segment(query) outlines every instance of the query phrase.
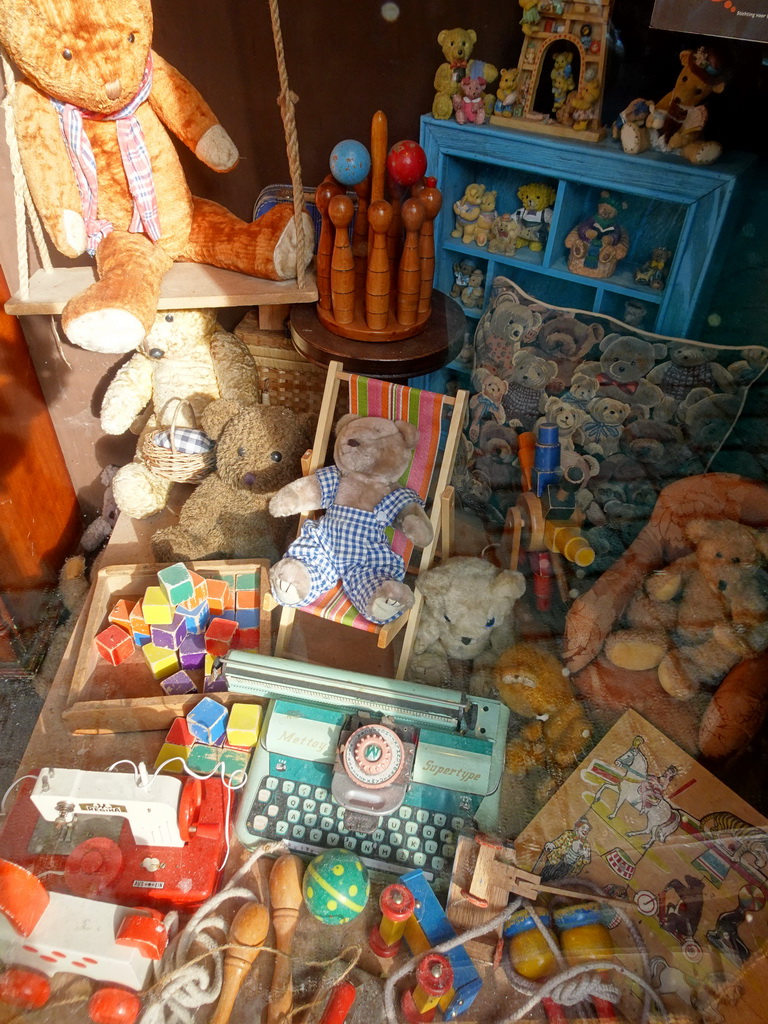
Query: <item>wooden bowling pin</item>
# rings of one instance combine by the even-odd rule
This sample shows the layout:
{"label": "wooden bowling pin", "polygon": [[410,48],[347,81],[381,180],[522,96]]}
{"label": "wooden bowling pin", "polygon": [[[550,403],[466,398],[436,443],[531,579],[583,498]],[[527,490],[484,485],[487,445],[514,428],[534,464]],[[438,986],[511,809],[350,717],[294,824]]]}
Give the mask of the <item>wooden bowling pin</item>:
{"label": "wooden bowling pin", "polygon": [[381,111],[377,111],[372,118],[371,137],[371,193],[370,198],[372,202],[384,198],[385,179],[386,175],[387,137],[388,128],[386,115]]}
{"label": "wooden bowling pin", "polygon": [[402,205],[407,196],[407,189],[388,177],[387,182],[387,190],[393,214],[390,226],[387,232],[387,248],[390,265],[391,283],[393,290],[397,283],[398,267],[403,247],[403,234]]}
{"label": "wooden bowling pin", "polygon": [[292,984],[291,953],[300,910],[303,901],[302,886],[303,862],[294,854],[284,854],[278,858],[272,868],[269,879],[269,888],[276,947],[280,954],[276,957],[267,1013],[267,1024],[282,1024],[290,1018],[293,1002]]}
{"label": "wooden bowling pin", "polygon": [[331,200],[334,196],[343,194],[343,187],[329,176],[317,187],[315,195],[317,208],[321,215],[321,225],[316,258],[316,274],[318,290],[318,305],[329,313],[332,311],[331,288],[331,266],[334,243],[334,229],[328,213],[328,207]]}
{"label": "wooden bowling pin", "polygon": [[390,268],[387,250],[387,231],[391,222],[392,212],[390,204],[384,200],[375,200],[369,207],[368,219],[373,235],[373,241],[369,253],[366,281],[365,306],[366,323],[370,330],[385,330],[388,324],[390,296]]}
{"label": "wooden bowling pin", "polygon": [[265,906],[255,903],[247,903],[239,909],[231,925],[228,942],[238,944],[227,950],[224,963],[222,989],[214,1015],[209,1024],[227,1024],[240,988],[261,950],[269,929],[269,914]]}
{"label": "wooden bowling pin", "polygon": [[335,230],[330,279],[333,317],[340,324],[350,324],[354,318],[355,282],[354,260],[348,230],[354,214],[354,206],[351,198],[344,194],[334,196],[330,201],[328,208],[329,216]]}
{"label": "wooden bowling pin", "polygon": [[419,233],[425,218],[425,210],[421,200],[411,198],[403,203],[401,211],[402,221],[405,228],[405,241],[399,263],[397,293],[397,321],[404,326],[410,326],[416,323],[421,287],[421,267],[419,255]]}
{"label": "wooden bowling pin", "polygon": [[364,181],[353,187],[357,197],[357,210],[354,223],[352,244],[356,279],[356,287],[361,295],[364,290],[365,275],[367,266],[369,227],[368,222],[368,210],[371,188],[371,178],[369,174]]}
{"label": "wooden bowling pin", "polygon": [[419,320],[430,313],[434,276],[435,261],[434,248],[434,221],[440,211],[442,203],[442,195],[436,187],[436,179],[431,177],[427,179],[425,187],[419,190],[419,197],[425,209],[425,219],[420,229],[419,240],[419,255],[421,271],[421,282],[417,316]]}

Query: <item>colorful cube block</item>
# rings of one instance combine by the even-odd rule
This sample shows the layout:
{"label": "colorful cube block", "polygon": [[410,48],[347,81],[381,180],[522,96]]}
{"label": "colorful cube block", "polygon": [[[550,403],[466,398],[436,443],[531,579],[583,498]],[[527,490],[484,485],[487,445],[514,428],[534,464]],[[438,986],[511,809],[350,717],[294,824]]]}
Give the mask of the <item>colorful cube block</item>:
{"label": "colorful cube block", "polygon": [[215,676],[211,674],[206,674],[204,678],[203,693],[228,692],[228,686],[225,675],[221,673]]}
{"label": "colorful cube block", "polygon": [[140,648],[155,679],[159,681],[171,675],[179,669],[178,657],[176,652],[164,648],[160,648],[150,642]]}
{"label": "colorful cube block", "polygon": [[132,632],[130,621],[130,613],[133,602],[126,601],[125,599],[121,599],[113,607],[108,616],[109,623],[116,625],[123,629],[128,633]]}
{"label": "colorful cube block", "polygon": [[241,629],[258,628],[260,620],[260,613],[258,609],[254,608],[237,608],[234,613],[235,619]]}
{"label": "colorful cube block", "polygon": [[162,770],[174,774],[184,774],[184,765],[191,749],[191,747],[173,744],[166,741],[161,748],[155,760],[155,770],[163,766]]}
{"label": "colorful cube block", "polygon": [[203,774],[209,774],[215,770],[219,762],[220,751],[215,747],[202,743],[196,743],[192,748],[187,759],[187,766],[190,770]]}
{"label": "colorful cube block", "polygon": [[237,590],[235,594],[235,608],[238,610],[246,608],[257,609],[260,607],[260,596],[258,591],[248,589],[246,590]]}
{"label": "colorful cube block", "polygon": [[142,611],[145,622],[149,625],[171,624],[175,613],[175,608],[168,601],[165,594],[160,586],[151,586],[146,589],[142,602]]}
{"label": "colorful cube block", "polygon": [[197,687],[186,671],[180,670],[165,678],[161,682],[161,688],[167,695],[180,695],[197,692]]}
{"label": "colorful cube block", "polygon": [[255,572],[241,572],[237,574],[236,587],[236,591],[246,591],[244,590],[257,591],[259,588],[259,574]]}
{"label": "colorful cube block", "polygon": [[208,602],[212,613],[218,614],[226,609],[234,607],[234,599],[232,591],[226,581],[219,579],[209,579],[207,582]]}
{"label": "colorful cube block", "polygon": [[120,627],[113,624],[95,636],[95,643],[97,651],[106,661],[115,666],[130,657],[135,648],[134,642],[130,634]]}
{"label": "colorful cube block", "polygon": [[215,617],[210,621],[205,634],[205,646],[208,653],[218,657],[223,657],[231,648],[238,629],[237,623],[232,620],[228,620],[221,617]]}
{"label": "colorful cube block", "polygon": [[146,634],[138,632],[133,632],[133,639],[136,646],[140,648],[147,644],[151,642],[151,635],[148,633]]}
{"label": "colorful cube block", "polygon": [[215,660],[216,660],[216,656],[206,652],[204,666],[204,671],[206,675],[212,674]]}
{"label": "colorful cube block", "polygon": [[259,651],[260,647],[260,632],[259,628],[239,628],[233,644],[233,648],[238,650],[255,651]]}
{"label": "colorful cube block", "polygon": [[177,607],[177,611],[185,617],[188,633],[203,634],[210,620],[210,610],[207,599],[198,601],[195,597],[192,601],[186,602]]}
{"label": "colorful cube block", "polygon": [[210,697],[204,696],[187,715],[187,725],[194,738],[200,742],[211,744],[226,733],[227,709]]}
{"label": "colorful cube block", "polygon": [[195,741],[193,736],[189,729],[185,717],[177,717],[172,724],[166,736],[166,743],[184,746],[190,749]]}
{"label": "colorful cube block", "polygon": [[141,634],[148,637],[151,631],[144,618],[142,601],[140,599],[131,607],[129,615],[130,629],[133,634]]}
{"label": "colorful cube block", "polygon": [[246,772],[251,755],[251,750],[242,750],[225,747],[220,752],[219,762],[223,767],[225,777],[230,777],[237,772]]}
{"label": "colorful cube block", "polygon": [[187,566],[180,562],[160,569],[157,574],[158,582],[169,604],[174,606],[184,601],[194,597],[194,582]]}
{"label": "colorful cube block", "polygon": [[189,570],[194,586],[194,595],[192,599],[195,603],[199,603],[203,601],[207,601],[208,592],[207,587],[207,579],[192,570]]}
{"label": "colorful cube block", "polygon": [[171,623],[163,625],[151,625],[150,630],[151,640],[156,646],[172,650],[178,650],[187,633],[186,619],[182,614],[176,613]]}
{"label": "colorful cube block", "polygon": [[204,637],[196,634],[189,634],[182,640],[178,650],[179,661],[182,669],[190,670],[203,669],[206,654]]}
{"label": "colorful cube block", "polygon": [[262,716],[262,707],[257,704],[236,703],[231,706],[226,728],[227,742],[231,745],[241,747],[252,747],[257,743],[261,726]]}

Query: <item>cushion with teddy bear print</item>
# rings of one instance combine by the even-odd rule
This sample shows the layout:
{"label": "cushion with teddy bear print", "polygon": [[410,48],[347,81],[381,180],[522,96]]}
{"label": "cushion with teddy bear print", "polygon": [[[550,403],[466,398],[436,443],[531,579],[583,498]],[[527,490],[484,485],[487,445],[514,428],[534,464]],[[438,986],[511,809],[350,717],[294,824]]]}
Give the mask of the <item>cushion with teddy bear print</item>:
{"label": "cushion with teddy bear print", "polygon": [[518,455],[521,435],[538,431],[544,422],[558,425],[560,469],[579,483],[575,499],[596,557],[590,571],[599,574],[630,544],[647,520],[662,488],[676,479],[718,469],[761,480],[768,476],[768,440],[761,429],[758,408],[763,386],[753,391],[768,365],[768,346],[729,347],[652,334],[603,314],[560,307],[535,299],[506,277],[497,277],[474,336],[470,408],[466,437],[471,453],[454,481],[464,506],[489,521],[499,524],[524,488]]}

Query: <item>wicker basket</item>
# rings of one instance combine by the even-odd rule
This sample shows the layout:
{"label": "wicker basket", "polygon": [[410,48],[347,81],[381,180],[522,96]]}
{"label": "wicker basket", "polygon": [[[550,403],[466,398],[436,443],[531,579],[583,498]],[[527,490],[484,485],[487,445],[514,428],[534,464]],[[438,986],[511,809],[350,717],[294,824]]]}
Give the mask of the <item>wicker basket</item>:
{"label": "wicker basket", "polygon": [[296,351],[291,342],[280,331],[266,331],[258,328],[258,311],[250,311],[236,327],[234,333],[247,345],[256,365],[261,403],[285,406],[298,413],[319,413],[326,376],[326,370],[316,366],[305,359]]}
{"label": "wicker basket", "polygon": [[[168,480],[179,483],[198,483],[214,470],[216,462],[215,446],[204,452],[186,452],[178,450],[176,442],[176,421],[182,406],[188,406],[192,412],[192,421],[196,422],[191,404],[185,400],[179,400],[176,405],[170,427],[157,429],[148,433],[142,441],[141,452],[144,461],[156,475]],[[169,436],[170,448],[157,444],[157,438],[164,434]]]}

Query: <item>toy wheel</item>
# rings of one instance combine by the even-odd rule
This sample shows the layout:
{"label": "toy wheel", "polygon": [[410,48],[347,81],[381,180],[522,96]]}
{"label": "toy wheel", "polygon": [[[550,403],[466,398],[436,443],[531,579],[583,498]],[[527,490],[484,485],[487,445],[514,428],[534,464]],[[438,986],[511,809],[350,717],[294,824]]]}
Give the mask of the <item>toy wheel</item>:
{"label": "toy wheel", "polygon": [[202,780],[194,778],[188,778],[184,783],[179,801],[178,820],[180,835],[183,841],[189,841],[195,828],[202,802],[203,792]]}
{"label": "toy wheel", "polygon": [[68,890],[79,897],[92,898],[103,892],[118,877],[123,866],[123,855],[115,842],[105,837],[93,837],[79,844],[72,852],[65,863],[65,880]]}
{"label": "toy wheel", "polygon": [[48,905],[50,898],[48,893],[37,877],[22,867],[5,860],[0,860],[0,912],[17,932],[24,936],[30,935]]}
{"label": "toy wheel", "polygon": [[96,1024],[133,1024],[137,1018],[141,1008],[141,1002],[137,995],[129,990],[112,987],[106,987],[96,992],[91,998],[88,1005],[89,1018]]}
{"label": "toy wheel", "polygon": [[41,1008],[50,999],[51,987],[48,978],[36,972],[20,968],[9,968],[0,975],[0,1001],[9,1005],[31,1009]]}

